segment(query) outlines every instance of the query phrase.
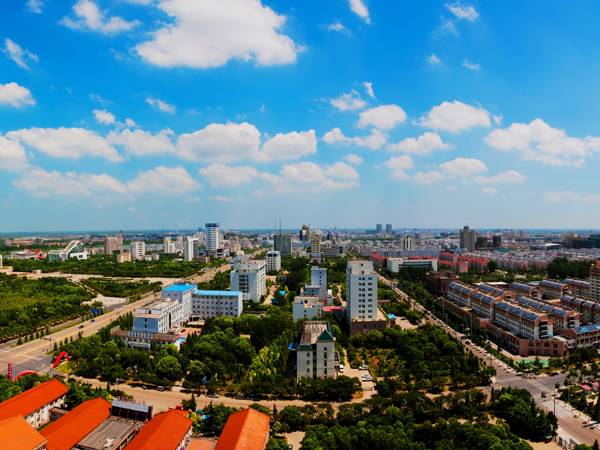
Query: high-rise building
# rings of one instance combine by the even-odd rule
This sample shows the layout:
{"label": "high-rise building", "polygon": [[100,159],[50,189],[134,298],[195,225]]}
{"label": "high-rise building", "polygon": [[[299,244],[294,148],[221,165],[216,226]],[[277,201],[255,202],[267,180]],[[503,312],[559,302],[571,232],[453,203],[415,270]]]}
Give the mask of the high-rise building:
{"label": "high-rise building", "polygon": [[111,255],[116,253],[122,250],[122,245],[118,238],[116,237],[108,236],[105,238],[104,247],[104,251],[105,255]]}
{"label": "high-rise building", "polygon": [[213,252],[220,248],[221,246],[220,223],[206,223],[205,228],[206,250],[209,252]]}
{"label": "high-rise building", "polygon": [[264,260],[245,260],[243,259],[239,262],[234,262],[234,270],[230,273],[231,291],[241,291],[245,301],[251,300],[259,303],[261,298],[266,292],[266,265]]}
{"label": "high-rise building", "polygon": [[346,287],[346,299],[348,319],[350,323],[356,320],[372,320],[377,318],[377,274],[374,270],[372,261],[356,260],[347,262]]}
{"label": "high-rise building", "polygon": [[311,286],[319,286],[319,298],[324,298],[327,294],[327,268],[321,268],[317,266],[313,266],[311,269]]}
{"label": "high-rise building", "polygon": [[116,232],[116,236],[120,244],[124,243],[123,242],[123,234],[122,230],[117,233]]}
{"label": "high-rise building", "polygon": [[493,235],[493,247],[496,248],[501,248],[502,246],[502,238],[501,234],[497,234]]}
{"label": "high-rise building", "polygon": [[475,245],[476,239],[475,234],[475,230],[471,230],[467,225],[460,231],[460,248],[463,248],[470,252],[475,251]]}
{"label": "high-rise building", "polygon": [[590,287],[590,297],[596,301],[600,301],[600,261],[595,261],[591,264],[590,271],[589,283]]}
{"label": "high-rise building", "polygon": [[386,234],[392,234],[392,224],[386,224]]}
{"label": "high-rise building", "polygon": [[144,260],[145,254],[145,242],[141,241],[132,241],[131,244],[131,258],[133,261],[140,260]]}
{"label": "high-rise building", "polygon": [[377,224],[376,227],[376,232],[377,234],[381,234],[382,232],[382,224]]}
{"label": "high-rise building", "polygon": [[274,237],[274,250],[279,251],[282,257],[290,257],[292,254],[292,236],[290,235],[276,234]]}
{"label": "high-rise building", "polygon": [[321,253],[321,235],[317,233],[313,233],[311,237],[310,244],[310,254],[313,255],[320,255]]}
{"label": "high-rise building", "polygon": [[303,225],[300,231],[299,236],[299,240],[302,242],[309,242],[311,234],[309,226],[305,225]]}
{"label": "high-rise building", "polygon": [[163,242],[163,253],[167,254],[171,254],[176,253],[175,244],[169,237],[164,237]]}
{"label": "high-rise building", "polygon": [[409,236],[403,236],[403,237],[399,239],[399,250],[404,251],[412,251],[414,246],[414,238],[413,238]]}
{"label": "high-rise building", "polygon": [[186,237],[184,245],[184,261],[191,261],[198,256],[198,252],[199,244],[198,239],[194,237]]}
{"label": "high-rise building", "polygon": [[334,236],[334,234],[332,230],[327,230],[327,240],[331,241],[332,242],[333,242]]}
{"label": "high-rise building", "polygon": [[281,255],[280,251],[271,250],[267,253],[266,260],[266,268],[267,272],[278,272],[281,268]]}

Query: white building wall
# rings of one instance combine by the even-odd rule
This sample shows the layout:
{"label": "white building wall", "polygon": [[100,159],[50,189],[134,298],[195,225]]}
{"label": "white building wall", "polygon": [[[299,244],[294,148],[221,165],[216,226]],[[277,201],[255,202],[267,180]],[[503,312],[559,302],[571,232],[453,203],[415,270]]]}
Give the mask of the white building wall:
{"label": "white building wall", "polygon": [[268,251],[266,258],[266,271],[268,272],[275,271],[279,271],[281,268],[281,251]]}
{"label": "white building wall", "polygon": [[212,223],[214,224],[206,224],[205,228],[206,250],[209,251],[216,251],[216,249],[220,248],[221,244],[220,225]]}
{"label": "white building wall", "polygon": [[136,260],[143,260],[145,255],[145,242],[141,241],[133,241],[135,242],[131,242],[131,259],[135,261]]}
{"label": "white building wall", "polygon": [[230,273],[231,290],[236,291],[241,291],[244,295],[244,300],[251,300],[256,302],[260,301],[261,296],[266,294],[266,265],[264,260],[251,260],[243,263],[238,263],[236,269]]}
{"label": "white building wall", "polygon": [[228,291],[220,292],[197,290],[192,296],[192,311],[194,315],[199,315],[202,319],[213,318],[224,316],[229,317],[239,317],[243,309],[243,294],[239,292]]}
{"label": "white building wall", "polygon": [[346,301],[349,320],[371,320],[377,318],[377,275],[374,271],[372,261],[348,261],[347,270],[346,293]]}

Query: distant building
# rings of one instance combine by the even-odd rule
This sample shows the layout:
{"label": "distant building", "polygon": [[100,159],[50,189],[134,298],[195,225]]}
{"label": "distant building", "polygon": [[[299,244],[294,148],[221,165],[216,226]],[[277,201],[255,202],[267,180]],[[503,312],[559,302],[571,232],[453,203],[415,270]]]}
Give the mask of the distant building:
{"label": "distant building", "polygon": [[269,435],[270,417],[251,408],[234,413],[229,416],[221,434],[213,450],[264,450],[269,440]]}
{"label": "distant building", "polygon": [[438,260],[434,258],[419,258],[416,257],[412,258],[387,258],[386,262],[388,271],[395,273],[399,272],[401,268],[408,267],[417,267],[430,268],[435,271],[437,270],[438,266]]}
{"label": "distant building", "polygon": [[281,252],[273,250],[268,252],[265,259],[266,265],[266,272],[278,272],[281,268]]}
{"label": "distant building", "polygon": [[382,224],[377,224],[376,227],[376,234],[382,234]]}
{"label": "distant building", "polygon": [[184,261],[193,261],[196,256],[198,256],[199,242],[197,238],[188,236],[185,240],[184,247]]}
{"label": "distant building", "polygon": [[458,276],[454,272],[444,271],[436,272],[438,271],[431,271],[426,274],[425,283],[426,281],[426,290],[430,293],[437,296],[444,295],[446,294],[448,285],[451,283],[459,280]]}
{"label": "distant building", "polygon": [[463,248],[470,252],[475,251],[475,237],[476,235],[475,230],[470,230],[468,226],[465,226],[460,232],[460,237],[459,241],[460,248]]}
{"label": "distant building", "polygon": [[386,234],[392,234],[393,229],[392,228],[392,224],[386,224]]}
{"label": "distant building", "polygon": [[39,250],[36,250],[32,252],[26,249],[27,250],[21,251],[11,252],[11,254],[10,258],[12,259],[21,260],[38,259],[42,259],[46,257],[46,253],[43,252]]}
{"label": "distant building", "polygon": [[559,299],[566,295],[571,295],[571,287],[569,284],[559,283],[551,281],[545,280],[539,281],[539,285],[543,299]]}
{"label": "distant building", "polygon": [[321,253],[321,235],[317,233],[313,233],[310,240],[310,254],[313,255],[320,255]]}
{"label": "distant building", "polygon": [[310,230],[309,226],[305,225],[303,225],[300,231],[299,236],[299,240],[302,242],[310,242],[311,233]]}
{"label": "distant building", "polygon": [[346,299],[348,319],[350,323],[357,320],[372,320],[377,318],[377,274],[374,270],[372,261],[353,260],[347,262],[346,283]]}
{"label": "distant building", "polygon": [[163,240],[163,253],[168,254],[172,254],[176,253],[175,243],[169,238],[171,237],[165,237]]}
{"label": "distant building", "polygon": [[234,269],[230,274],[231,290],[240,291],[244,294],[244,301],[252,300],[258,303],[262,296],[266,294],[266,265],[264,260],[256,260],[244,259],[239,262],[234,261]]}
{"label": "distant building", "polygon": [[274,250],[279,251],[282,257],[288,257],[292,256],[292,237],[289,235],[276,234],[274,237]]}
{"label": "distant building", "polygon": [[63,262],[68,260],[72,258],[76,259],[81,260],[87,259],[88,254],[85,250],[84,243],[77,240],[75,240],[70,242],[66,248],[62,250],[50,250],[48,253],[48,260],[54,262]]}
{"label": "distant building", "polygon": [[329,247],[323,247],[322,245],[321,252],[324,258],[340,257],[345,255],[345,247],[342,245],[332,245]]}
{"label": "distant building", "polygon": [[300,342],[297,349],[297,380],[302,377],[311,378],[335,378],[335,339],[329,322],[325,321],[305,321],[302,326]]}
{"label": "distant building", "polygon": [[104,244],[104,254],[107,255],[111,255],[120,252],[122,249],[122,240],[119,240],[119,238],[110,236],[106,236]]}
{"label": "distant building", "polygon": [[600,261],[595,261],[591,264],[590,271],[589,283],[590,285],[590,297],[596,301],[600,301]]}
{"label": "distant building", "polygon": [[130,252],[123,251],[116,255],[117,259],[117,263],[130,262],[132,261],[132,256]]}
{"label": "distant building", "polygon": [[571,291],[573,296],[582,297],[590,297],[590,283],[586,281],[582,280],[572,279],[566,278],[568,279],[563,280],[565,284],[571,285]]}
{"label": "distant building", "polygon": [[498,234],[494,234],[496,235],[493,235],[493,247],[496,248],[501,248],[502,246],[502,235]]}
{"label": "distant building", "polygon": [[131,259],[134,261],[140,260],[144,260],[146,250],[145,247],[145,242],[141,241],[132,241],[131,244]]}
{"label": "distant building", "polygon": [[196,290],[192,295],[192,313],[200,317],[201,321],[208,318],[227,317],[236,318],[241,315],[243,308],[243,294],[239,291],[222,291]]}
{"label": "distant building", "polygon": [[536,286],[529,285],[523,283],[513,282],[509,285],[508,289],[515,294],[516,297],[527,296],[532,298],[541,299],[540,289]]}
{"label": "distant building", "polygon": [[221,247],[221,243],[220,224],[218,223],[206,223],[205,227],[206,250],[209,252],[213,252]]}

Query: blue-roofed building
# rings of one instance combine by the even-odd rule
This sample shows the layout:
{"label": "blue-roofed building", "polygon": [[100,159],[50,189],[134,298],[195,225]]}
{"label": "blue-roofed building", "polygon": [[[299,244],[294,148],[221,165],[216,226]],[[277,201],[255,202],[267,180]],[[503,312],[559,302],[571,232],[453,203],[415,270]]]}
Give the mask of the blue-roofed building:
{"label": "blue-roofed building", "polygon": [[572,279],[568,278],[564,280],[564,283],[571,286],[571,292],[573,296],[584,297],[590,297],[590,283],[584,280]]}
{"label": "blue-roofed building", "polygon": [[451,301],[457,304],[462,307],[471,307],[471,298],[473,294],[479,291],[478,288],[469,286],[465,284],[458,282],[453,282],[447,285],[446,297]]}
{"label": "blue-roofed building", "polygon": [[596,347],[600,347],[600,322],[595,324],[575,327],[565,331],[564,336],[565,338],[569,339],[569,349],[572,350],[582,347],[588,347],[592,346]]}
{"label": "blue-roofed building", "polygon": [[549,299],[559,299],[566,295],[571,295],[571,286],[568,284],[545,280],[541,280],[539,284],[540,290],[541,290],[542,298]]}
{"label": "blue-roofed building", "polygon": [[536,298],[540,298],[540,290],[538,287],[522,283],[514,282],[509,285],[509,290],[514,293],[516,297],[525,296]]}
{"label": "blue-roofed building", "polygon": [[210,318],[223,317],[227,317],[234,318],[238,317],[242,314],[243,306],[243,293],[240,291],[226,291],[204,290],[195,290],[192,296],[192,314],[202,320]]}

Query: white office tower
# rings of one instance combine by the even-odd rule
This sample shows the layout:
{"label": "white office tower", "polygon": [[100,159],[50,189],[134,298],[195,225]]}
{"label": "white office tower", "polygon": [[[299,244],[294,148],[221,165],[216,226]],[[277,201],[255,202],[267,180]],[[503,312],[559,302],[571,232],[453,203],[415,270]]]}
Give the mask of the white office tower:
{"label": "white office tower", "polygon": [[220,248],[221,244],[220,224],[216,223],[206,223],[205,227],[206,251],[213,252]]}
{"label": "white office tower", "polygon": [[242,291],[244,301],[252,300],[256,302],[260,301],[261,297],[266,294],[266,265],[264,260],[244,260],[238,262],[234,261],[234,270],[230,273],[231,291]]}
{"label": "white office tower", "polygon": [[281,268],[281,252],[272,250],[267,253],[266,260],[266,268],[267,272],[278,272]]}
{"label": "white office tower", "polygon": [[131,258],[133,261],[140,260],[144,260],[145,254],[145,242],[141,241],[132,241],[131,244]]}
{"label": "white office tower", "polygon": [[3,258],[1,254],[0,255],[0,269],[4,268],[3,267]]}
{"label": "white office tower", "polygon": [[311,269],[311,286],[319,286],[319,298],[325,298],[327,294],[327,268],[320,268],[317,266],[313,266]]}
{"label": "white office tower", "polygon": [[354,320],[372,320],[377,319],[377,275],[374,270],[372,261],[354,260],[347,263],[346,295],[347,313],[350,322]]}
{"label": "white office tower", "polygon": [[184,245],[184,261],[192,261],[198,254],[198,250],[199,246],[198,239],[194,237],[186,237]]}
{"label": "white office tower", "polygon": [[171,254],[176,253],[175,243],[168,237],[165,237],[163,241],[163,253],[167,254]]}

